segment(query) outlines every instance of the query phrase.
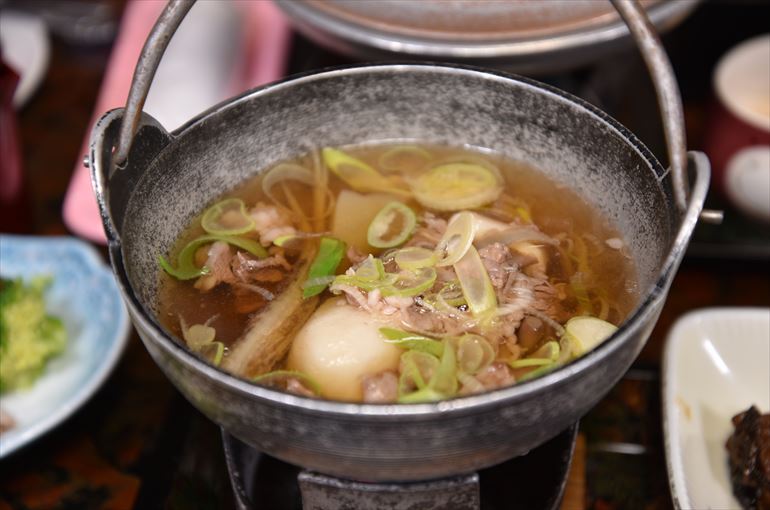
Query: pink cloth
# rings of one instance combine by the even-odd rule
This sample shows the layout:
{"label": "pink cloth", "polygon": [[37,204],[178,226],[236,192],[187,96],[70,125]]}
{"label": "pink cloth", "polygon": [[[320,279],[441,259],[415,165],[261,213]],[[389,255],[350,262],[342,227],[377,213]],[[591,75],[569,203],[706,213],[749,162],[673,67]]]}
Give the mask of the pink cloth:
{"label": "pink cloth", "polygon": [[[232,78],[227,96],[276,80],[284,74],[288,53],[290,34],[288,22],[280,11],[271,1],[234,0],[234,4],[240,9],[244,26],[244,54],[243,63]],[[91,126],[109,109],[124,107],[136,63],[147,36],[166,3],[164,0],[131,0],[126,7],[118,37],[114,46],[92,117]],[[64,200],[63,215],[65,223],[75,234],[105,244],[106,240],[88,169],[83,166],[82,162],[87,153],[91,135],[89,126]]]}

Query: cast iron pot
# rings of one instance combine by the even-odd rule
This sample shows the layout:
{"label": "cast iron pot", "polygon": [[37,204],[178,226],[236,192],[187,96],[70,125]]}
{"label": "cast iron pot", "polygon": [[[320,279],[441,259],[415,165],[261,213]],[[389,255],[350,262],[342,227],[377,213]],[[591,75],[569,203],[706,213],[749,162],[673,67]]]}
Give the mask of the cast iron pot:
{"label": "cast iron pot", "polygon": [[[135,120],[122,108],[104,114],[94,129],[90,152],[92,174],[108,239],[112,266],[136,329],[156,363],[193,405],[238,439],[284,461],[334,476],[369,481],[402,481],[435,478],[474,471],[525,453],[573,424],[603,397],[625,372],[643,346],[656,321],[703,204],[709,177],[708,161],[701,154],[690,153],[691,188],[688,197],[673,188],[672,176],[630,132],[596,108],[553,88],[523,78],[466,67],[429,64],[361,66],[303,75],[245,93],[208,111],[171,134],[145,113]],[[207,204],[264,168],[312,149],[374,140],[420,140],[433,143],[490,148],[532,165],[578,192],[620,229],[638,270],[641,302],[613,336],[589,354],[544,377],[483,394],[428,404],[406,405],[366,405],[312,399],[279,392],[230,375],[202,361],[165,330],[158,320],[158,255],[166,253],[180,233]],[[118,138],[124,116],[137,129],[123,165],[119,164]]]}

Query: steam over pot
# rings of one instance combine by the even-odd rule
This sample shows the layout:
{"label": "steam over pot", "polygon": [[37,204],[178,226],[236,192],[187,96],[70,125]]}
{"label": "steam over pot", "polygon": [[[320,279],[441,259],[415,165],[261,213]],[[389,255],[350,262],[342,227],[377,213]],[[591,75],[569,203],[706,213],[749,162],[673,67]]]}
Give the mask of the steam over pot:
{"label": "steam over pot", "polygon": [[[673,187],[672,176],[632,134],[599,110],[560,91],[523,78],[466,67],[428,64],[362,66],[303,75],[245,93],[204,113],[170,134],[146,113],[137,118],[135,134],[123,166],[114,164],[124,156],[116,148],[124,115],[130,137],[133,110],[116,109],[104,115],[94,128],[89,161],[108,239],[112,266],[135,326],[150,354],[169,378],[194,405],[231,434],[266,453],[298,465],[336,476],[372,481],[428,479],[473,471],[524,453],[551,438],[582,416],[617,382],[642,348],[656,321],[703,204],[709,179],[708,162],[702,154],[690,153],[690,195]],[[192,218],[213,199],[263,168],[316,147],[409,137],[433,143],[487,147],[540,168],[556,180],[573,188],[615,223],[624,236],[639,271],[641,303],[613,337],[587,355],[546,376],[492,392],[430,404],[402,405],[365,405],[309,399],[251,384],[206,364],[170,337],[157,320],[158,254],[165,253]],[[683,197],[681,208],[674,196]]]}

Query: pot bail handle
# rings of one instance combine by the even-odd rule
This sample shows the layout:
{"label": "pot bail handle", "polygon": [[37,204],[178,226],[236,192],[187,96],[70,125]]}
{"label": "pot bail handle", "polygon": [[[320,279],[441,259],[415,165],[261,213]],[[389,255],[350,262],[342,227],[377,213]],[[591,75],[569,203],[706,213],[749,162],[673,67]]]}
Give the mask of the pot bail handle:
{"label": "pot bail handle", "polygon": [[[642,55],[652,78],[659,104],[666,141],[675,201],[681,213],[686,212],[689,190],[686,176],[687,156],[682,102],[675,76],[657,32],[637,0],[609,0],[628,27]],[[125,166],[141,112],[160,61],[174,33],[196,0],[170,0],[154,26],[143,48],[134,73],[115,151],[113,157],[113,166],[121,168]]]}
{"label": "pot bail handle", "polygon": [[163,55],[172,37],[196,0],[170,0],[153,27],[143,47],[134,72],[116,146],[112,159],[112,167],[125,168],[127,160],[150,87]]}
{"label": "pot bail handle", "polygon": [[658,101],[666,143],[675,202],[681,214],[687,210],[687,200],[689,193],[689,187],[686,175],[687,161],[687,151],[684,118],[681,96],[672,66],[657,32],[637,0],[610,0],[628,27],[637,45],[652,79]]}

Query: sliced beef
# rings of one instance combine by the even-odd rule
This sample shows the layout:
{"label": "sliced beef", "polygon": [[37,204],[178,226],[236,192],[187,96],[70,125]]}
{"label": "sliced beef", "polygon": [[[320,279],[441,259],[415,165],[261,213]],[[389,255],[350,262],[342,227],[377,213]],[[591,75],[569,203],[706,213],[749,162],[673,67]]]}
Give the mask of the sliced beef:
{"label": "sliced beef", "polygon": [[392,371],[386,371],[375,375],[364,378],[362,383],[363,393],[363,399],[365,403],[391,403],[396,402],[398,395],[398,375]]}

